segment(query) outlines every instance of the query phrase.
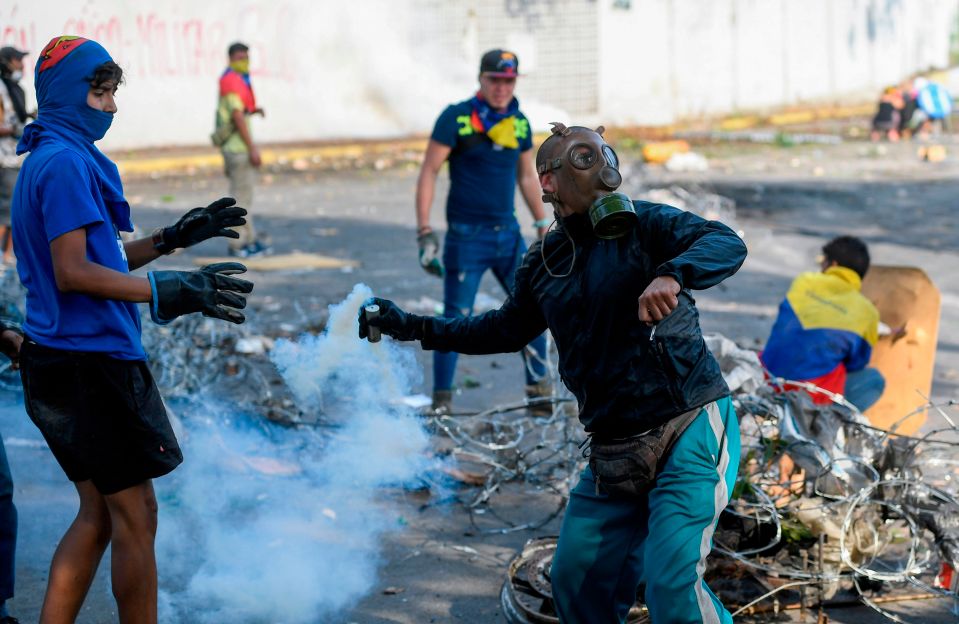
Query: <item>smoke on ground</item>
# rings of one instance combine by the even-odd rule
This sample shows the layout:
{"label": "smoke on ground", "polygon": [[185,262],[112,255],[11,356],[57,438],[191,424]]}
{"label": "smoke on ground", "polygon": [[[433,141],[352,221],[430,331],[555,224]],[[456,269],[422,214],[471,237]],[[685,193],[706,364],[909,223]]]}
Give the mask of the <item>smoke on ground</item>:
{"label": "smoke on ground", "polygon": [[375,584],[382,534],[401,527],[402,517],[379,494],[383,486],[413,484],[429,469],[428,437],[412,410],[394,401],[407,393],[420,373],[411,350],[386,340],[374,345],[357,338],[356,310],[371,293],[368,287],[358,284],[342,304],[332,306],[326,333],[278,343],[271,357],[303,409],[323,412],[323,428],[286,429],[267,424],[255,415],[236,413],[236,406],[197,401],[184,406],[182,440],[186,462],[168,478],[158,481],[161,513],[157,561],[163,578],[179,579],[179,586],[161,592],[161,621],[325,622],[334,613],[355,603]]}

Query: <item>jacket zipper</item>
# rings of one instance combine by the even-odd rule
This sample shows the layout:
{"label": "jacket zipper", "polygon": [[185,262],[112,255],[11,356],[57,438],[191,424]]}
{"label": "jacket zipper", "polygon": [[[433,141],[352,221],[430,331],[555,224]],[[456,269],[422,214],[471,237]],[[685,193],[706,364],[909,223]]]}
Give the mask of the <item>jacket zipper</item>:
{"label": "jacket zipper", "polygon": [[672,399],[677,407],[684,407],[684,402],[678,389],[675,382],[677,374],[674,368],[667,363],[668,359],[664,342],[661,338],[656,338],[656,325],[654,325],[650,333],[650,344],[667,378],[667,388]]}

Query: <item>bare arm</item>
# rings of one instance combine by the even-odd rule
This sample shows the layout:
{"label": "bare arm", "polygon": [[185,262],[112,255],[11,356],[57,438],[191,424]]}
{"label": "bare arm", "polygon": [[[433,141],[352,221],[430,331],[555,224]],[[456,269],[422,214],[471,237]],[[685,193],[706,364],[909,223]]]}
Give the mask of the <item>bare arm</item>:
{"label": "bare arm", "polygon": [[253,142],[246,119],[245,111],[238,109],[234,109],[231,114],[232,121],[241,138],[248,149],[250,162],[255,167],[260,166],[261,160],[259,152]]}
{"label": "bare arm", "polygon": [[428,144],[417,182],[416,193],[416,213],[417,233],[421,234],[430,230],[430,214],[435,192],[436,180],[442,166],[450,154],[452,148],[448,146],[431,139]]}
{"label": "bare arm", "polygon": [[[541,200],[542,191],[533,159],[533,149],[521,153],[518,164],[517,179],[521,193],[535,221],[540,221],[546,217],[546,212]],[[545,236],[546,226],[537,226],[538,238]]]}
{"label": "bare arm", "polygon": [[147,237],[124,243],[124,249],[127,257],[129,270],[132,271],[141,267],[151,262],[162,255],[155,249],[153,242],[152,237]]}
{"label": "bare arm", "polygon": [[134,302],[150,302],[152,297],[151,285],[147,279],[133,276],[113,270],[88,260],[86,252],[86,229],[80,228],[59,236],[50,243],[51,254],[55,278],[58,289],[65,293],[80,293],[100,298]]}

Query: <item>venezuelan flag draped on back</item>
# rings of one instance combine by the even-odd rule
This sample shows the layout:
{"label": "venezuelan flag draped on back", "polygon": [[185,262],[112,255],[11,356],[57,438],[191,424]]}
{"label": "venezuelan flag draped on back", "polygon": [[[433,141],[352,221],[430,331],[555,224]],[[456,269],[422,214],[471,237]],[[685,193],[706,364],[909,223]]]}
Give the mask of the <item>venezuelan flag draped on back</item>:
{"label": "venezuelan flag draped on back", "polygon": [[[795,279],[780,307],[779,313],[761,357],[770,374],[796,381],[809,381],[827,390],[842,394],[845,388],[846,373],[864,369],[870,360],[872,348],[877,343],[879,314],[874,305],[860,293],[861,279],[855,271],[844,267],[834,266],[821,273],[803,273]],[[822,395],[814,395],[814,399],[821,403],[829,400]]]}

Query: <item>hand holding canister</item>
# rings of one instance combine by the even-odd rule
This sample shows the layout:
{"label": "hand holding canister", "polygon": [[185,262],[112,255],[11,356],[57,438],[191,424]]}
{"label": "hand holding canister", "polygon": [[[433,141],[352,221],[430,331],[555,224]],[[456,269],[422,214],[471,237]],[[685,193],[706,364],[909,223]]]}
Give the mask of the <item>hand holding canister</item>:
{"label": "hand holding canister", "polygon": [[[404,311],[392,301],[374,297],[365,301],[358,311],[358,334],[360,339],[369,339],[374,342],[374,333],[379,340],[380,334],[385,334],[397,340],[404,341],[422,340],[424,336],[424,326],[427,321],[426,317],[408,313]],[[367,311],[373,306],[379,311],[374,315]]]}

